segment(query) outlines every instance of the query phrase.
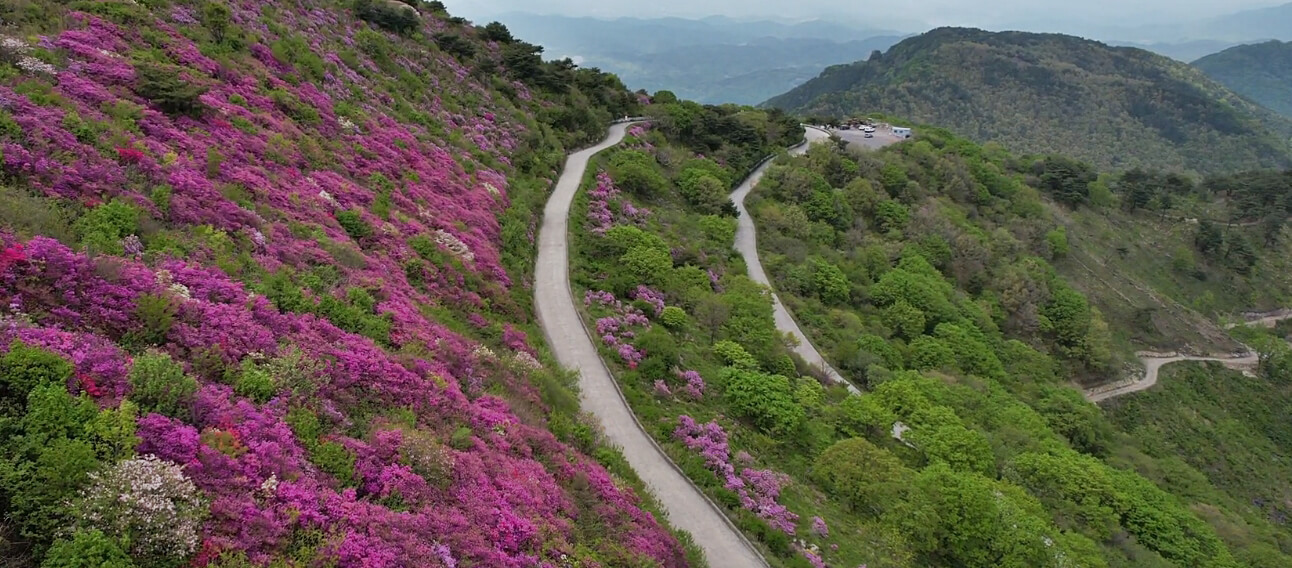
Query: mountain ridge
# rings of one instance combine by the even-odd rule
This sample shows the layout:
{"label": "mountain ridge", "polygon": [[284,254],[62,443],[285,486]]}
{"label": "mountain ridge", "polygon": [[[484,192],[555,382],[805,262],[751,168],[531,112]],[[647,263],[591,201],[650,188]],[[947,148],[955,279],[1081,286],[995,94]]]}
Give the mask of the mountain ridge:
{"label": "mountain ridge", "polygon": [[874,112],[906,117],[918,123],[935,124],[957,130],[978,141],[994,140],[1020,152],[1062,153],[1090,161],[1103,168],[1163,164],[1170,168],[1215,171],[1287,165],[1292,122],[1229,91],[1189,66],[1137,48],[1115,47],[1067,35],[1020,32],[990,32],[969,28],[940,28],[901,42],[876,58],[828,68],[820,76],[763,104],[800,113],[841,114]]}
{"label": "mountain ridge", "polygon": [[1292,42],[1281,42],[1276,39],[1261,43],[1237,46],[1201,58],[1191,63],[1210,77],[1234,91],[1288,117],[1292,117]]}

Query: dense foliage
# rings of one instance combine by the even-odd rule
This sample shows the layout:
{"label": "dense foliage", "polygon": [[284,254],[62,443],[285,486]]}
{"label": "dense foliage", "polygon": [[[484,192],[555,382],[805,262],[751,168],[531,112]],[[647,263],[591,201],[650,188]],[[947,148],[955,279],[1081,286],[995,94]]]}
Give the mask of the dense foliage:
{"label": "dense foliage", "polygon": [[[1211,527],[1181,499],[1155,484],[1157,462],[1116,429],[1065,380],[1106,371],[1112,364],[1110,332],[1090,303],[1048,264],[1060,239],[1043,226],[1042,197],[1018,172],[980,156],[973,145],[945,138],[908,145],[903,153],[857,159],[822,145],[789,166],[774,166],[759,191],[770,199],[757,207],[772,271],[805,322],[848,376],[868,389],[857,397],[821,384],[789,351],[774,326],[768,292],[743,276],[742,264],[731,250],[732,221],[693,209],[684,187],[697,168],[717,173],[721,168],[676,159],[677,149],[661,134],[636,129],[623,147],[604,156],[605,172],[590,175],[575,273],[590,319],[635,411],[681,465],[780,564],[898,566],[1257,566],[1269,558],[1287,561],[1279,531],[1250,507],[1232,502],[1205,501],[1252,526],[1239,535]],[[636,156],[631,160],[670,182],[642,196],[619,189],[614,169],[624,155],[654,155],[653,163]],[[1080,164],[1053,160],[1049,167],[1058,178],[1083,169]],[[1271,556],[1253,556],[1238,544],[1260,541]],[[661,321],[669,307],[687,315],[685,323]],[[649,271],[623,269],[654,256]],[[1033,223],[1020,223],[1016,211],[1033,212]],[[865,230],[882,219],[883,232]]]}
{"label": "dense foliage", "polygon": [[[1131,332],[1109,323],[1076,286],[1089,287],[1088,279],[1064,276],[1073,256],[1083,253],[1084,241],[1068,241],[1071,215],[1115,215],[1130,224],[1156,219],[1151,214],[1118,210],[1129,194],[1111,189],[1079,162],[1056,157],[1026,161],[931,130],[922,139],[879,152],[850,155],[826,144],[814,148],[804,157],[773,166],[755,192],[751,208],[758,221],[763,261],[781,296],[814,342],[844,375],[870,391],[839,403],[835,428],[870,443],[846,442],[880,471],[858,476],[858,467],[833,448],[820,453],[810,477],[826,492],[857,510],[904,519],[944,519],[938,508],[954,506],[964,525],[899,524],[920,566],[985,566],[1000,563],[1036,566],[1055,561],[1026,548],[1027,537],[1042,534],[1075,566],[1268,566],[1292,562],[1292,538],[1282,506],[1273,506],[1286,482],[1276,465],[1291,447],[1274,421],[1283,420],[1281,375],[1267,368],[1246,390],[1263,394],[1228,417],[1207,409],[1215,419],[1199,421],[1190,399],[1159,393],[1178,407],[1144,399],[1116,403],[1112,421],[1067,385],[1074,380],[1101,380],[1112,373],[1118,347]],[[826,294],[813,275],[836,270],[849,276],[847,298]],[[1150,178],[1154,188],[1195,182],[1165,174],[1129,172],[1112,182]],[[1223,421],[1237,439],[1222,443],[1202,425]],[[1233,381],[1233,374],[1198,370],[1198,382]],[[1266,450],[1227,449],[1247,440]],[[1239,481],[1236,471],[1263,472]],[[1004,552],[995,547],[1007,541],[1019,545]],[[1243,464],[1221,468],[1216,463],[1233,459]],[[849,207],[821,207],[836,200]]]}
{"label": "dense foliage", "polygon": [[1272,40],[1264,43],[1236,46],[1202,58],[1191,63],[1209,77],[1233,91],[1286,116],[1292,117],[1292,42],[1283,42]]}
{"label": "dense foliage", "polygon": [[1231,93],[1192,67],[1135,48],[1116,48],[1070,36],[1013,32],[992,33],[971,29],[941,28],[902,42],[869,60],[827,68],[820,76],[766,104],[797,112],[841,116],[862,113],[883,113],[951,129],[981,142],[994,141],[1020,152],[1057,153],[1091,162],[1099,168],[1159,167],[1172,170],[1211,173],[1288,165],[1292,122]]}
{"label": "dense foliage", "polygon": [[190,1],[19,2],[0,9],[0,175],[0,562],[8,566],[684,566],[704,563],[652,514],[634,474],[580,414],[570,378],[552,369],[530,319],[528,283],[537,211],[568,149],[600,137],[611,118],[639,112],[640,99],[610,75],[540,58],[541,49],[512,38],[499,23],[479,28],[447,14],[440,2]]}

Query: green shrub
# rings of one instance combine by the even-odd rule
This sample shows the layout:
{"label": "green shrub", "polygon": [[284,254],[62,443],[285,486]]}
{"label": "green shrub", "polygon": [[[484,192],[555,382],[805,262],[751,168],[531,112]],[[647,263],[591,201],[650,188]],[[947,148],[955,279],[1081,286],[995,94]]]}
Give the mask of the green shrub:
{"label": "green shrub", "polygon": [[135,357],[128,379],[133,387],[132,398],[139,406],[143,414],[153,412],[183,420],[189,417],[191,400],[198,387],[197,381],[192,377],[185,374],[184,369],[167,354],[155,351],[150,351]]}
{"label": "green shrub", "polygon": [[8,400],[20,402],[25,401],[28,395],[35,387],[45,384],[64,385],[75,371],[74,366],[59,355],[43,349],[29,346],[20,341],[14,341],[9,345],[9,349],[0,360],[0,396]]}
{"label": "green shrub", "polygon": [[[24,448],[5,457],[7,475],[0,482],[7,498],[6,523],[17,529],[17,533],[39,550],[47,546],[57,533],[69,525],[71,513],[66,505],[89,479],[89,474],[98,468],[100,464],[89,441],[84,439],[68,439],[67,435],[83,435],[75,429],[93,414],[95,406],[85,397],[73,399],[62,386],[45,385],[34,390],[28,406],[44,422],[62,422],[62,424],[24,424]],[[52,415],[61,410],[72,410],[71,414],[59,417]]]}
{"label": "green shrub", "polygon": [[1066,234],[1066,230],[1061,226],[1046,233],[1045,238],[1048,252],[1051,259],[1059,259],[1065,257],[1069,251],[1069,245]]}
{"label": "green shrub", "polygon": [[794,400],[793,387],[786,377],[779,375],[771,375],[754,371],[744,371],[729,367],[724,370],[725,386],[724,397],[735,414],[748,419],[764,432],[783,439],[796,430],[805,418],[805,409]]}
{"label": "green shrub", "polygon": [[234,384],[234,390],[236,394],[244,396],[262,404],[268,402],[279,391],[274,379],[265,369],[249,360],[244,362],[240,373]]}
{"label": "green shrub", "polygon": [[311,449],[309,459],[324,472],[338,480],[342,486],[350,486],[354,484],[354,466],[356,458],[355,454],[338,442],[328,441],[319,443]]}
{"label": "green shrub", "polygon": [[168,114],[181,115],[200,116],[205,110],[198,98],[207,91],[206,87],[189,82],[184,79],[183,69],[179,66],[150,63],[146,63],[136,67],[137,80],[134,91],[144,98],[152,102]]}
{"label": "green shrub", "polygon": [[408,33],[419,27],[421,23],[421,19],[416,9],[411,6],[395,0],[356,0],[354,4],[355,14],[360,18],[382,28],[398,33]]}
{"label": "green shrub", "polygon": [[[44,236],[56,239],[69,246],[77,245],[76,237],[71,225],[71,216],[58,202],[45,196],[0,184],[0,203],[5,204],[0,209],[0,225],[22,237]],[[0,151],[0,159],[4,158]]]}
{"label": "green shrub", "polygon": [[450,440],[450,445],[456,449],[465,451],[473,446],[473,433],[471,429],[467,427],[459,427],[453,433]]}
{"label": "green shrub", "polygon": [[208,0],[202,4],[200,14],[200,23],[210,31],[213,40],[217,43],[223,42],[231,21],[231,11],[224,3],[212,0]]}
{"label": "green shrub", "polygon": [[179,308],[173,300],[164,294],[143,294],[136,299],[135,316],[139,321],[140,327],[127,333],[121,343],[134,350],[138,350],[150,346],[160,346],[166,343],[168,334],[174,322],[174,318]]}
{"label": "green shrub", "polygon": [[811,470],[811,478],[830,494],[849,506],[853,511],[871,517],[876,517],[900,500],[914,473],[907,468],[891,453],[876,446],[864,438],[851,438],[837,442],[818,456]]}
{"label": "green shrub", "polygon": [[338,222],[348,235],[353,239],[357,241],[372,235],[372,228],[362,217],[362,213],[357,210],[349,210],[339,212],[335,215]]}
{"label": "green shrub", "polygon": [[676,306],[666,306],[660,315],[660,321],[667,327],[671,329],[680,329],[686,325],[688,316],[684,310]]}
{"label": "green shrub", "polygon": [[712,349],[713,353],[726,365],[745,370],[756,370],[759,366],[757,359],[747,352],[740,344],[728,340],[724,340],[713,344]]}
{"label": "green shrub", "polygon": [[107,536],[97,529],[75,531],[69,539],[59,539],[49,550],[40,566],[44,568],[135,568],[135,564],[116,539]]}
{"label": "green shrub", "polygon": [[116,409],[108,408],[99,411],[93,420],[86,424],[86,433],[91,438],[96,454],[106,461],[116,461],[133,457],[135,448],[139,442],[136,432],[138,413],[138,406],[130,400],[123,400]]}
{"label": "green shrub", "polygon": [[120,199],[114,199],[96,207],[77,220],[73,227],[82,245],[92,252],[119,255],[124,253],[121,242],[124,237],[137,233],[140,211],[137,207]]}
{"label": "green shrub", "polygon": [[163,185],[153,188],[150,194],[150,199],[164,217],[169,213],[170,202],[172,193],[172,189],[170,186]]}
{"label": "green shrub", "polygon": [[316,125],[321,123],[321,117],[316,109],[302,102],[288,91],[280,88],[270,92],[270,97],[276,106],[289,117],[302,124],[309,125]]}
{"label": "green shrub", "polygon": [[0,110],[0,138],[7,138],[17,141],[23,139],[23,131],[20,125],[15,121],[13,117],[8,111]]}

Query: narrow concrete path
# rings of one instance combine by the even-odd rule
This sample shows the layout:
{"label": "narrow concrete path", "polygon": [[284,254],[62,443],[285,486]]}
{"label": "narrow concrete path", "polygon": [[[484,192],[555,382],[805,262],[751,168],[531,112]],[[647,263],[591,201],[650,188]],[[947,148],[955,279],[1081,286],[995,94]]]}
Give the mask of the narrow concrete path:
{"label": "narrow concrete path", "polygon": [[[748,276],[753,280],[765,285],[774,290],[761,264],[758,253],[755,226],[751,216],[745,207],[744,200],[765,173],[772,161],[768,160],[752,172],[730,196],[740,214],[735,239],[735,248],[745,259]],[[799,327],[773,290],[774,317],[776,326],[782,333],[786,333],[798,340],[794,351],[808,363],[820,369],[832,382],[844,384],[851,393],[859,393],[858,389],[839,374],[818,352]],[[805,153],[812,143],[828,140],[829,134],[819,129],[806,128],[806,142],[788,150],[792,156]]]}
{"label": "narrow concrete path", "polygon": [[[1124,381],[1102,385],[1088,389],[1084,393],[1087,400],[1095,403],[1148,389],[1156,384],[1161,367],[1172,363],[1184,361],[1207,361],[1218,362],[1227,367],[1240,371],[1249,376],[1255,376],[1254,371],[1259,363],[1259,354],[1244,344],[1245,353],[1228,356],[1194,356],[1175,353],[1160,353],[1144,351],[1135,353],[1145,368],[1144,376]],[[1292,318],[1292,310],[1284,309],[1263,313],[1245,321],[1227,324],[1223,327],[1228,330],[1238,326],[1255,326],[1273,328],[1278,322]]]}
{"label": "narrow concrete path", "polygon": [[1227,356],[1218,357],[1182,355],[1169,353],[1140,352],[1136,354],[1145,368],[1144,376],[1130,380],[1103,385],[1086,390],[1085,395],[1090,402],[1096,403],[1128,394],[1145,390],[1154,386],[1157,382],[1160,369],[1167,364],[1184,361],[1207,361],[1220,362],[1225,366],[1249,374],[1259,362],[1259,355],[1251,350],[1240,356]]}
{"label": "narrow concrete path", "polygon": [[568,215],[591,156],[622,141],[629,123],[621,123],[611,127],[605,140],[595,146],[569,155],[562,174],[545,208],[540,234],[535,284],[536,312],[548,342],[561,365],[579,372],[582,408],[599,419],[609,440],[621,449],[628,462],[662,504],[672,525],[691,534],[712,568],[748,568],[768,565],[763,558],[727,517],[690,482],[643,429],[628,405],[614,379],[602,361],[579,314],[570,289],[568,248]]}

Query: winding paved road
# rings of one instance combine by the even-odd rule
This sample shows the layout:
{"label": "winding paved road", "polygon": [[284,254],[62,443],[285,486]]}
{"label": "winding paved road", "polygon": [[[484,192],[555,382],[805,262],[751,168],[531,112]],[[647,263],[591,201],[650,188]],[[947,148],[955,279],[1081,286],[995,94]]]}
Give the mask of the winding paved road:
{"label": "winding paved road", "polygon": [[[1145,376],[1130,380],[1098,386],[1085,391],[1086,400],[1096,403],[1128,394],[1145,390],[1156,384],[1160,368],[1171,363],[1183,361],[1208,361],[1219,362],[1232,369],[1238,370],[1250,375],[1259,363],[1259,354],[1244,345],[1247,351],[1241,355],[1225,356],[1192,356],[1175,353],[1136,352],[1136,354],[1145,367]],[[1224,325],[1225,329],[1231,329],[1240,325],[1255,326],[1271,328],[1281,321],[1292,318],[1292,310],[1282,309],[1262,314],[1250,320]]]}
{"label": "winding paved road", "polygon": [[590,157],[622,140],[629,123],[620,123],[611,127],[605,140],[593,147],[570,154],[554,191],[546,204],[540,233],[535,285],[536,312],[548,342],[561,366],[579,371],[582,408],[598,418],[610,442],[621,448],[627,461],[662,504],[672,525],[691,534],[712,568],[748,568],[768,565],[744,536],[681,472],[643,430],[597,351],[575,305],[570,286],[568,248],[568,217],[573,199],[579,188]]}
{"label": "winding paved road", "polygon": [[1144,376],[1132,380],[1102,385],[1085,391],[1086,399],[1094,403],[1149,389],[1157,383],[1160,368],[1168,364],[1183,361],[1214,361],[1236,370],[1250,372],[1259,362],[1259,355],[1251,350],[1240,356],[1215,357],[1157,353],[1151,352],[1136,352],[1145,369]]}
{"label": "winding paved road", "polygon": [[[739,211],[738,224],[735,240],[735,248],[745,259],[748,275],[753,280],[765,285],[774,290],[761,264],[758,254],[755,225],[751,216],[745,207],[744,200],[766,171],[772,161],[768,160],[752,172],[730,196]],[[792,336],[798,341],[794,351],[808,363],[822,370],[832,382],[844,384],[851,393],[859,393],[858,389],[839,374],[819,353],[805,335],[773,291],[774,316],[776,327],[782,332]],[[798,155],[805,152],[810,144],[829,139],[829,134],[824,131],[810,127],[806,129],[807,141],[789,150],[791,155]]]}

